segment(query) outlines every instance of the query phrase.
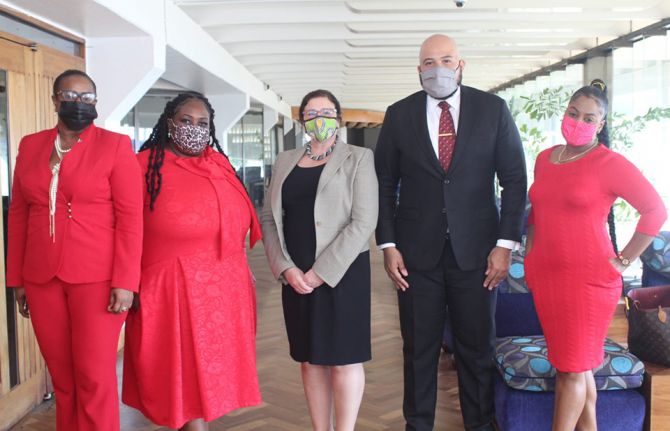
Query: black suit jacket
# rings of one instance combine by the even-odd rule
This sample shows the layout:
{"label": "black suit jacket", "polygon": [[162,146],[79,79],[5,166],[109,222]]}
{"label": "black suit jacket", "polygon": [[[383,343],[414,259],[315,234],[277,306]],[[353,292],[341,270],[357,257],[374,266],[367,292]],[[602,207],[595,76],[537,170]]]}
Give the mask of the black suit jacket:
{"label": "black suit jacket", "polygon": [[[527,181],[524,154],[518,131],[504,100],[494,95],[461,85],[461,102],[455,150],[448,172],[444,172],[433,149],[428,130],[426,114],[426,92],[420,91],[390,106],[387,111],[376,148],[375,163],[379,181],[379,218],[376,233],[377,244],[393,242],[401,252],[407,267],[419,270],[433,269],[441,257],[448,230],[456,260],[461,270],[472,270],[486,266],[486,258],[498,239],[520,240],[523,220]],[[502,188],[500,213],[496,204],[495,185],[496,174]],[[399,201],[396,206],[396,191],[400,181]]]}

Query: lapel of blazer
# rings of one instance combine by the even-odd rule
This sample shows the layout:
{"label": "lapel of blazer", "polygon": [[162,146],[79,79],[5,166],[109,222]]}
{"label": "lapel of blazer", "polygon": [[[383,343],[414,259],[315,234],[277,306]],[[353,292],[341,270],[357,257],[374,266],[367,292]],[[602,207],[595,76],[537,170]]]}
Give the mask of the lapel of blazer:
{"label": "lapel of blazer", "polygon": [[444,172],[435,153],[429,133],[427,123],[426,100],[426,93],[422,91],[415,94],[410,107],[410,112],[411,122],[417,137],[416,141],[419,147],[424,153],[429,166],[432,172],[440,177],[444,177]]}
{"label": "lapel of blazer", "polygon": [[453,158],[448,170],[448,173],[452,172],[461,159],[463,155],[467,150],[467,145],[475,145],[469,139],[476,116],[475,107],[470,96],[470,89],[465,86],[461,86],[461,97],[457,136],[456,137],[456,143]]}
{"label": "lapel of blazer", "polygon": [[[283,226],[282,193],[282,189],[284,182],[289,174],[295,167],[304,154],[304,149],[296,149],[288,152],[286,156],[288,161],[284,164],[284,169],[274,172],[273,177],[271,181],[277,181],[274,194],[270,196],[272,212],[277,227]],[[283,233],[283,228],[278,228],[278,233],[281,239],[281,243],[284,244]]]}
{"label": "lapel of blazer", "polygon": [[317,196],[325,186],[333,177],[345,161],[351,154],[351,152],[347,145],[338,137],[330,159],[326,164],[320,177],[317,189]]}

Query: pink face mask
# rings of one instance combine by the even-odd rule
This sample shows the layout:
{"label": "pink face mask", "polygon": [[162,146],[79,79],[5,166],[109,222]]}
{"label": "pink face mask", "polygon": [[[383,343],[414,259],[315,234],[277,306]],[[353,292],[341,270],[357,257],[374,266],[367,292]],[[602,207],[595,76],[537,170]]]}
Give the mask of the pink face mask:
{"label": "pink face mask", "polygon": [[583,146],[592,143],[598,126],[596,123],[591,124],[575,120],[567,115],[565,115],[562,121],[561,130],[563,136],[568,144],[575,146]]}

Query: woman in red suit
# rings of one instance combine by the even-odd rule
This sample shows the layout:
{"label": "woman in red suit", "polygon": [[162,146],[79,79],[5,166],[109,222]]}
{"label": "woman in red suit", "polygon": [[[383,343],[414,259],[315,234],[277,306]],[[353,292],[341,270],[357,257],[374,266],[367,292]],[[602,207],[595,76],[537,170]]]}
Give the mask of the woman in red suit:
{"label": "woman in red suit", "polygon": [[[526,276],[547,342],[548,358],[557,371],[553,431],[593,430],[597,428],[595,409],[597,393],[592,369],[602,364],[604,339],[622,291],[621,274],[649,245],[667,217],[666,210],[658,194],[637,168],[622,156],[610,150],[605,120],[608,107],[604,82],[597,80],[590,85],[579,89],[571,98],[562,122],[562,132],[567,144],[553,147],[539,154],[535,167],[535,181],[529,192],[532,209],[527,243]],[[620,197],[631,203],[641,213],[635,233],[617,256],[613,237],[608,236],[605,226],[613,202]]]}
{"label": "woman in red suit", "polygon": [[146,185],[144,215],[144,239],[139,307],[133,309],[127,319],[124,364],[123,401],[141,412],[156,424],[184,430],[207,430],[206,422],[213,420],[236,408],[257,405],[261,402],[256,369],[255,342],[256,323],[254,286],[245,251],[245,237],[250,230],[250,246],[260,239],[260,228],[252,203],[215,137],[214,112],[206,98],[202,94],[190,92],[178,96],[168,103],[138,157],[145,170]]}
{"label": "woman in red suit", "polygon": [[68,70],[55,79],[53,100],[59,119],[55,128],[24,137],[20,144],[15,168],[9,216],[7,274],[7,285],[14,287],[21,314],[31,319],[39,345],[53,379],[57,410],[57,430],[62,431],[114,431],[119,429],[119,411],[116,371],[116,352],[119,333],[132,299],[132,292],[138,289],[142,233],[142,200],[141,171],[133,153],[129,138],[97,127],[91,123],[96,117],[96,87],[90,77],[81,71]]}

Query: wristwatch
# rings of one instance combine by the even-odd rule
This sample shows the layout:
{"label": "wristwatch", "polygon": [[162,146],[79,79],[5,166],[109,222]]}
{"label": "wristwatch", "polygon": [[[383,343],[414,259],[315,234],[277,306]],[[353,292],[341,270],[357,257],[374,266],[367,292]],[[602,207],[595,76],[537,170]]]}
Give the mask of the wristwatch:
{"label": "wristwatch", "polygon": [[617,256],[617,257],[623,266],[626,267],[630,266],[631,262],[628,258],[624,257],[620,252]]}

